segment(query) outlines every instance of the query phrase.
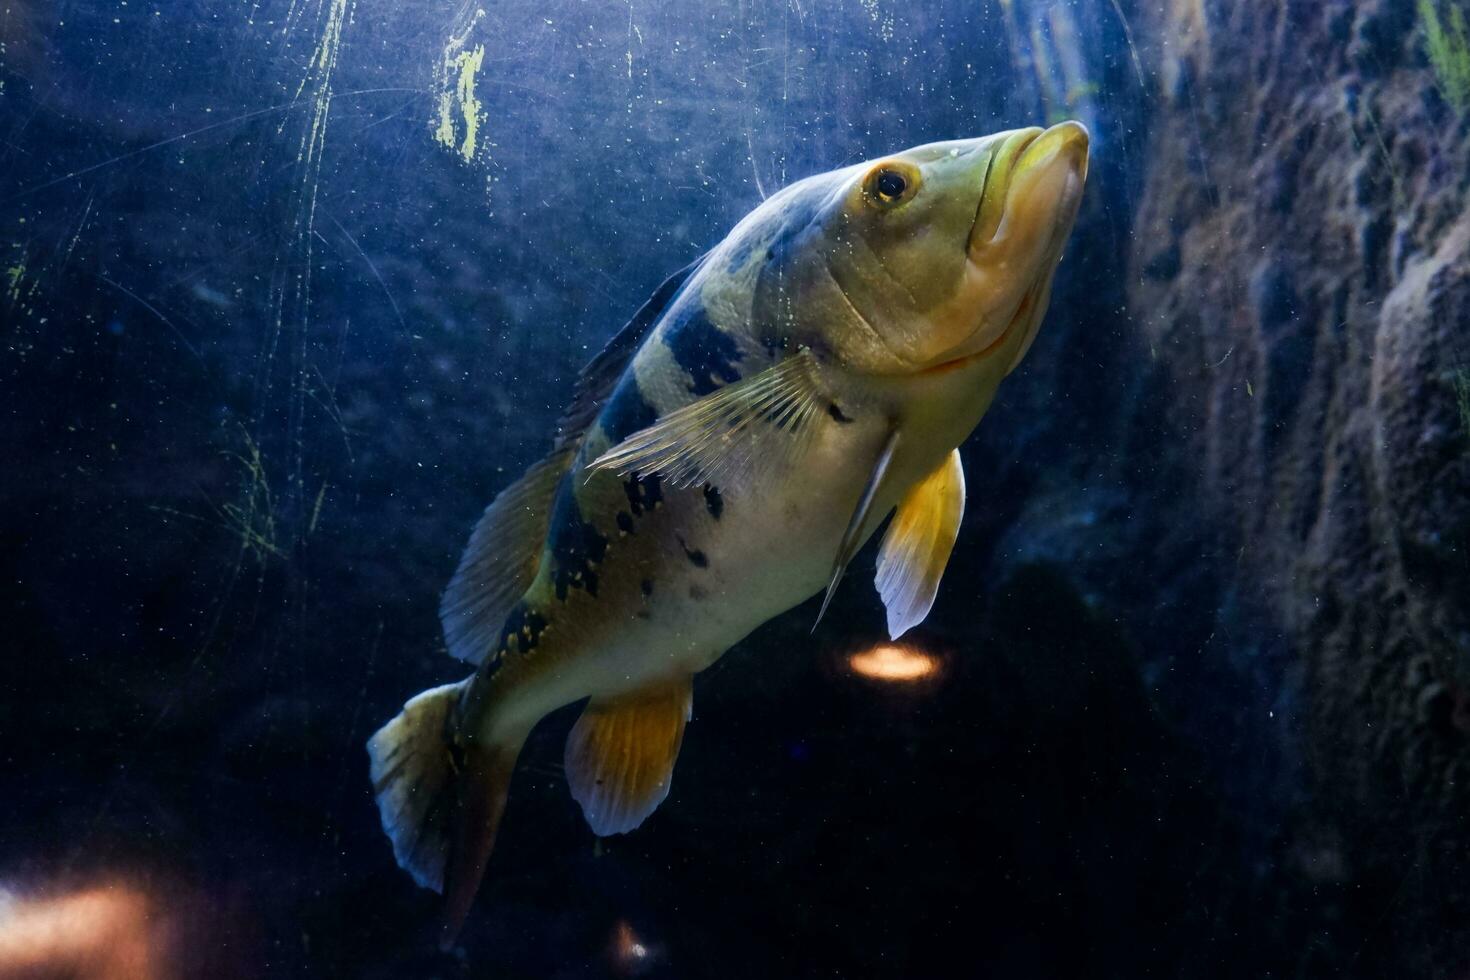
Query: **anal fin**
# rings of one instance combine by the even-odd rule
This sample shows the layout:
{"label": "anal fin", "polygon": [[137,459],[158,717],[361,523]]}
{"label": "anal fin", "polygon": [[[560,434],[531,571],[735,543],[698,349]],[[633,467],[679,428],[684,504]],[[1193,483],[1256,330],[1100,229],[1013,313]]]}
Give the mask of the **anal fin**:
{"label": "anal fin", "polygon": [[651,688],[613,699],[594,698],[587,704],[568,738],[565,754],[565,767],[572,795],[578,801],[592,830],[600,836],[630,831],[640,825],[668,795],[672,772],[692,706],[691,677],[684,676]]}
{"label": "anal fin", "polygon": [[937,468],[911,488],[901,500],[884,536],[880,550],[875,582],[886,607],[889,636],[896,639],[925,618],[933,604],[939,584],[956,539],[963,514],[965,495],[964,475],[958,450],[953,450]]}

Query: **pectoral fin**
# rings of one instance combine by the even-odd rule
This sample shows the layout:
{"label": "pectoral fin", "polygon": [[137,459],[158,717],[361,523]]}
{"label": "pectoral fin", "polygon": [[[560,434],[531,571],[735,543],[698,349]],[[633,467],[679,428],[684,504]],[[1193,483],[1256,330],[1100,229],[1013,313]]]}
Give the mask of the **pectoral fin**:
{"label": "pectoral fin", "polygon": [[899,440],[897,428],[890,432],[883,445],[840,542],[823,602],[813,626],[814,632],[824,615],[847,566],[865,540],[862,532],[877,492],[886,474]]}
{"label": "pectoral fin", "polygon": [[692,681],[686,676],[655,688],[609,700],[595,698],[587,704],[569,736],[565,754],[565,767],[572,795],[581,806],[590,828],[600,836],[630,831],[640,825],[668,795],[673,767],[692,706]]}
{"label": "pectoral fin", "polygon": [[878,560],[876,584],[886,608],[890,637],[896,639],[925,618],[933,604],[941,578],[954,545],[963,513],[965,497],[964,475],[958,450],[954,450],[938,468],[912,487],[900,502],[884,536]]}
{"label": "pectoral fin", "polygon": [[795,459],[804,449],[819,417],[832,404],[820,391],[814,356],[805,349],[758,374],[726,386],[661,418],[656,424],[632,434],[594,461],[589,470],[610,469],[621,475],[660,475],[666,483],[682,488],[708,482],[717,486],[735,485],[756,469],[779,459]]}

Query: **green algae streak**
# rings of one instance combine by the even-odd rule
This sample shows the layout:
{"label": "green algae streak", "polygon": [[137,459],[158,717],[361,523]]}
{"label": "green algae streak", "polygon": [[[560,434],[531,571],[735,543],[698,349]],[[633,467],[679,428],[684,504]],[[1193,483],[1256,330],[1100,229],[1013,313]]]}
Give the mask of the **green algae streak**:
{"label": "green algae streak", "polygon": [[[467,162],[473,161],[477,149],[478,135],[483,109],[476,93],[477,76],[482,66],[485,52],[481,44],[472,51],[463,51],[446,58],[444,75],[446,83],[453,79],[452,91],[448,86],[440,93],[438,123],[434,133],[436,141],[459,154]],[[460,141],[455,115],[456,103],[463,120],[463,137]]]}

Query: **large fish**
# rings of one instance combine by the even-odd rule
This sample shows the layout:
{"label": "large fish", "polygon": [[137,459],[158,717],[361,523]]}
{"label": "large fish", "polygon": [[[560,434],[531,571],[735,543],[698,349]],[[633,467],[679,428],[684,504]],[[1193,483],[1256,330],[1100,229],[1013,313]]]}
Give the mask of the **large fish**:
{"label": "large fish", "polygon": [[599,836],[633,830],[665,799],[691,705],[691,679],[757,626],[825,588],[829,599],[848,561],[892,511],[878,557],[877,584],[894,638],[921,621],[931,606],[961,520],[965,487],[957,447],[978,424],[1002,380],[1028,352],[1048,303],[1053,275],[1076,215],[1087,171],[1088,133],[1074,121],[925,146],[802,180],[764,202],[698,261],[668,279],[584,371],[551,453],[498,496],[482,516],[440,607],[449,652],[477,668],[471,678],[419,694],[368,742],[378,807],[398,861],[422,885],[446,893],[444,942],[451,942],[464,920],[489,857],[519,750],[533,726],[556,707],[589,698],[565,745],[565,768],[572,794]]}

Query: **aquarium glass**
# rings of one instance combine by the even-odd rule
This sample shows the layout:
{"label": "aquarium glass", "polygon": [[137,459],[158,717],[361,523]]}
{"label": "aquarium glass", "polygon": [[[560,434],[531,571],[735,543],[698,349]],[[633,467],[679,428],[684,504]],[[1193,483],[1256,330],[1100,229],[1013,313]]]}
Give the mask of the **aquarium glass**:
{"label": "aquarium glass", "polygon": [[1470,0],[0,0],[0,978],[1458,977],[1470,966]]}

